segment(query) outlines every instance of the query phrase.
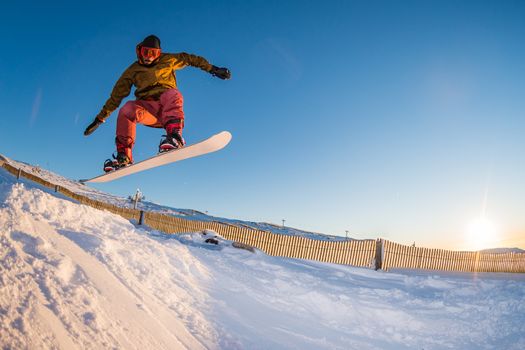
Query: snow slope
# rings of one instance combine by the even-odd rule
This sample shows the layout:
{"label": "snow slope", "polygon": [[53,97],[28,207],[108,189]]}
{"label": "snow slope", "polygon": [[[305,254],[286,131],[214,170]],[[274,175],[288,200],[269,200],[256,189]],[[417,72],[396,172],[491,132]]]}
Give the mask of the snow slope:
{"label": "snow slope", "polygon": [[206,237],[199,233],[177,236],[135,226],[120,217],[75,203],[29,182],[16,180],[0,168],[0,344],[2,348],[125,349],[477,349],[525,349],[525,276],[521,274],[443,274],[418,272],[386,273],[365,269],[273,257],[233,248],[229,242],[221,239],[218,245],[205,243]]}

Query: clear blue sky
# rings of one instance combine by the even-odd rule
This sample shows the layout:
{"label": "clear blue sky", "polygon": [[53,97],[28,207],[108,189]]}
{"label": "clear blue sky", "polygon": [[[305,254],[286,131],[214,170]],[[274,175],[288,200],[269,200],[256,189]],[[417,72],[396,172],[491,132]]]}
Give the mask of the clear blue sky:
{"label": "clear blue sky", "polygon": [[[89,138],[81,134],[99,111],[119,76],[135,59],[134,47],[145,35],[158,34],[165,52],[185,51],[206,57],[213,64],[230,68],[234,78],[224,82],[192,67],[177,72],[178,84],[185,98],[186,140],[192,143],[224,129],[235,135],[231,144],[221,152],[142,173],[97,188],[124,196],[140,188],[150,200],[175,207],[202,210],[218,216],[276,223],[331,234],[344,235],[347,229],[354,238],[387,238],[401,243],[450,248],[468,248],[467,229],[469,222],[483,215],[499,228],[494,246],[525,246],[525,1],[233,1],[203,1],[49,2],[31,1],[3,4],[0,16],[1,41],[0,50],[0,152],[15,159],[37,164],[74,179],[97,176],[105,159],[114,151],[115,114]],[[155,154],[162,131],[139,126],[134,158],[142,159]]]}

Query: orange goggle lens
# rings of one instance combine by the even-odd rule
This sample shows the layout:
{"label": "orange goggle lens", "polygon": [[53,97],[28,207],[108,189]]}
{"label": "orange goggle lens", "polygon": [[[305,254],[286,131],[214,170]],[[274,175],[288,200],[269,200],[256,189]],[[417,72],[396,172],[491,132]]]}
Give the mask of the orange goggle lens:
{"label": "orange goggle lens", "polygon": [[158,48],[141,47],[140,50],[140,55],[144,58],[148,58],[155,59],[160,56],[161,50]]}

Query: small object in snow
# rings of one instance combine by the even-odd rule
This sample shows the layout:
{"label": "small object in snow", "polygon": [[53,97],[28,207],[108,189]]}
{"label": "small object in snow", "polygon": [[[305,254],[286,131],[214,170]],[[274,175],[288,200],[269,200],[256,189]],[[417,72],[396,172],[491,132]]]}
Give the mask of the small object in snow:
{"label": "small object in snow", "polygon": [[217,245],[219,244],[219,241],[215,238],[209,238],[205,240],[205,243],[209,243]]}
{"label": "small object in snow", "polygon": [[249,251],[253,253],[255,253],[255,249],[254,247],[244,243],[238,242],[234,242],[233,241],[232,246],[239,249],[243,249]]}

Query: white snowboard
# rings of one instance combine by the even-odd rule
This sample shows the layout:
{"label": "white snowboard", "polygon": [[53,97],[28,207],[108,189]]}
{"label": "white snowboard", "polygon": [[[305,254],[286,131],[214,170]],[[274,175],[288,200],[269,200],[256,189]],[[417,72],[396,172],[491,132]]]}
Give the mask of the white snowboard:
{"label": "white snowboard", "polygon": [[89,179],[79,180],[82,183],[90,182],[91,183],[99,183],[111,181],[119,178],[145,170],[167,164],[217,151],[225,147],[230,141],[232,137],[231,133],[227,131],[223,131],[203,141],[178,149],[160,154],[126,167]]}

